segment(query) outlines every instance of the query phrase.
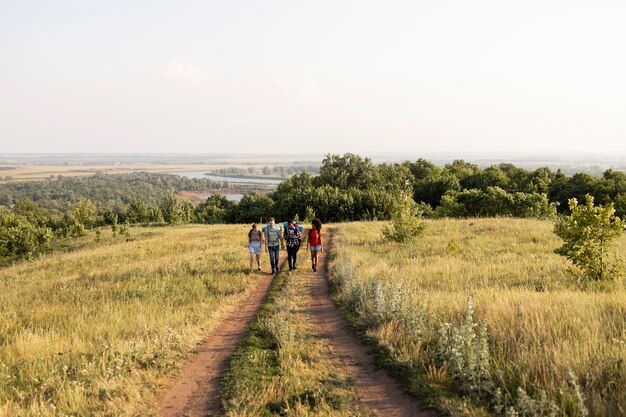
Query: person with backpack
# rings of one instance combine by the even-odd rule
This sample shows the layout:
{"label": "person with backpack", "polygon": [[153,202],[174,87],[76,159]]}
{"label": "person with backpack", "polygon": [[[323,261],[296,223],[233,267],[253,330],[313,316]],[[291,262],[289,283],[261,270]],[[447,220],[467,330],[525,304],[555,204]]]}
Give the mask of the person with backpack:
{"label": "person with backpack", "polygon": [[265,229],[265,246],[266,252],[269,252],[271,268],[272,268],[272,274],[279,273],[279,251],[280,247],[284,247],[283,236],[281,232],[281,227],[276,224],[274,217],[269,217],[269,223]]}
{"label": "person with backpack", "polygon": [[312,270],[315,272],[317,268],[317,263],[318,253],[323,251],[322,236],[321,234],[322,224],[319,218],[312,219],[312,228],[308,231],[307,238],[307,251],[310,247],[311,254]]}
{"label": "person with backpack", "polygon": [[285,230],[284,234],[284,238],[286,242],[288,257],[289,270],[292,271],[297,269],[296,264],[297,257],[297,253],[300,247],[301,241],[301,233],[299,227],[294,222],[290,220]]}
{"label": "person with backpack", "polygon": [[258,229],[256,224],[252,224],[250,231],[248,233],[248,242],[247,247],[249,252],[250,262],[250,268],[249,272],[251,275],[254,271],[254,259],[256,255],[257,266],[260,273],[261,269],[261,254],[263,238],[263,233]]}

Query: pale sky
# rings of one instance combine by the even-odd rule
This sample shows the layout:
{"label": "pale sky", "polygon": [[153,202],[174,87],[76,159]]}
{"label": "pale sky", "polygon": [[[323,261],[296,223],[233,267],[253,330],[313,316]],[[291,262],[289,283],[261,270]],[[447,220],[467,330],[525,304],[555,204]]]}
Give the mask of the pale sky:
{"label": "pale sky", "polygon": [[626,153],[626,1],[529,0],[525,1],[492,0],[278,1],[51,0],[47,1],[0,0],[0,153],[27,152],[246,152],[444,152],[587,151]]}

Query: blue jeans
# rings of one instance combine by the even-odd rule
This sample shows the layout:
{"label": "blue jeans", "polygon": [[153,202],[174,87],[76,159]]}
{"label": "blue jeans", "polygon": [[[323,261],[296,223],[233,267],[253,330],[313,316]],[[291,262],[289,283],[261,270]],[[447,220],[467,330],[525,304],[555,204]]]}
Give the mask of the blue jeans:
{"label": "blue jeans", "polygon": [[272,271],[278,270],[279,260],[279,252],[280,246],[278,245],[276,246],[268,246],[268,250],[270,258],[270,263]]}
{"label": "blue jeans", "polygon": [[296,267],[297,253],[299,249],[299,246],[295,245],[297,246],[287,246],[288,260],[290,271]]}

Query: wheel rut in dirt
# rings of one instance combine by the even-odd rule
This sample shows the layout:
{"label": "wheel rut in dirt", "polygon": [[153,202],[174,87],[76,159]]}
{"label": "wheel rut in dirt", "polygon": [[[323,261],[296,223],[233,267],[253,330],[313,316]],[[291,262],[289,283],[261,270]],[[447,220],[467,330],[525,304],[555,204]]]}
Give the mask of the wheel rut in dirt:
{"label": "wheel rut in dirt", "polygon": [[[256,315],[267,295],[272,282],[272,275],[268,273],[263,276],[247,298],[220,324],[211,333],[197,348],[193,356],[183,366],[179,374],[162,394],[157,404],[157,411],[161,417],[204,417],[214,415],[219,415],[222,410],[220,398],[221,378],[226,370],[229,359],[248,332],[250,322]],[[285,256],[280,257],[281,269],[284,265]]]}
{"label": "wheel rut in dirt", "polygon": [[[374,355],[370,354],[371,348],[361,342],[355,332],[343,318],[330,297],[329,287],[327,278],[328,268],[328,250],[319,255],[317,272],[312,273],[311,288],[311,302],[309,307],[313,321],[318,330],[318,337],[327,339],[340,364],[342,370],[354,381],[359,400],[363,405],[372,409],[380,417],[407,417],[412,416],[435,417],[435,413],[429,410],[422,409],[419,401],[405,392],[399,387],[398,382],[391,377],[387,371],[376,366]],[[332,247],[332,231],[327,231],[325,241],[327,250]]]}

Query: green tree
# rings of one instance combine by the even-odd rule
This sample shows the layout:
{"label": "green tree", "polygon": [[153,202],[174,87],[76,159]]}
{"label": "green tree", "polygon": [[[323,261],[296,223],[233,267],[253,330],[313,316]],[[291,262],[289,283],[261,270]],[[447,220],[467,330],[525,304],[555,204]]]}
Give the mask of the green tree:
{"label": "green tree", "polygon": [[329,185],[344,190],[351,188],[355,188],[363,190],[380,185],[378,170],[371,160],[352,153],[347,153],[342,156],[333,154],[328,154],[322,162],[319,176],[315,178],[316,185]]}
{"label": "green tree", "polygon": [[259,195],[252,193],[243,196],[239,203],[230,210],[229,220],[234,223],[250,223],[254,222],[259,223],[267,221],[268,217],[275,216],[274,209],[274,201],[269,196]]}
{"label": "green tree", "polygon": [[126,220],[130,223],[137,223],[144,222],[148,221],[148,207],[142,200],[135,198],[130,203],[126,213]]}
{"label": "green tree", "polygon": [[448,193],[457,192],[461,190],[460,184],[458,178],[454,175],[446,171],[436,171],[423,178],[416,181],[413,188],[413,197],[415,201],[428,204],[432,207],[436,207],[441,204],[443,196]]}
{"label": "green tree", "polygon": [[73,207],[70,213],[75,219],[79,223],[89,229],[94,227],[98,220],[98,210],[94,202],[89,199],[85,199],[81,198]]}
{"label": "green tree", "polygon": [[384,227],[382,233],[384,239],[400,243],[404,243],[413,241],[423,234],[425,230],[425,224],[420,220],[421,214],[417,205],[413,199],[408,196],[404,196],[401,202],[392,216],[390,224]]}
{"label": "green tree", "polygon": [[182,224],[191,222],[194,218],[194,206],[188,201],[180,199],[174,192],[170,192],[162,202],[159,207],[165,222],[169,224]]}
{"label": "green tree", "polygon": [[70,212],[64,215],[60,228],[57,232],[60,236],[67,237],[77,237],[82,236],[86,234],[86,229],[84,224],[80,222],[74,214]]}
{"label": "green tree", "polygon": [[412,191],[412,185],[415,181],[415,178],[410,169],[406,164],[392,164],[384,163],[377,166],[382,187],[386,191],[398,194],[407,193]]}
{"label": "green tree", "polygon": [[39,207],[39,205],[30,199],[25,199],[17,202],[13,208],[13,212],[26,218],[31,223],[37,226],[49,227],[53,225],[54,221],[49,211],[43,208]]}
{"label": "green tree", "polygon": [[227,211],[233,203],[224,196],[216,194],[208,197],[206,201],[200,204],[196,208],[196,218],[198,222],[209,224],[224,223],[226,219]]}
{"label": "green tree", "polygon": [[433,163],[422,158],[413,163],[408,161],[402,164],[408,167],[416,180],[420,180],[425,178],[431,175],[441,172],[442,168],[439,167]]}
{"label": "green tree", "polygon": [[52,238],[52,232],[50,228],[43,226],[39,226],[28,221],[26,217],[7,211],[0,211],[0,257],[13,256],[31,258],[32,255],[47,248],[49,243]]}
{"label": "green tree", "polygon": [[615,210],[612,203],[602,206],[594,206],[594,198],[590,195],[586,195],[586,205],[579,205],[575,197],[569,200],[570,215],[562,217],[556,225],[554,230],[556,235],[563,239],[563,245],[554,251],[558,254],[564,256],[583,271],[589,279],[599,281],[609,278],[614,278],[621,274],[622,260],[615,260],[611,262],[609,254],[611,243],[623,233],[624,223],[619,217],[615,216]]}

